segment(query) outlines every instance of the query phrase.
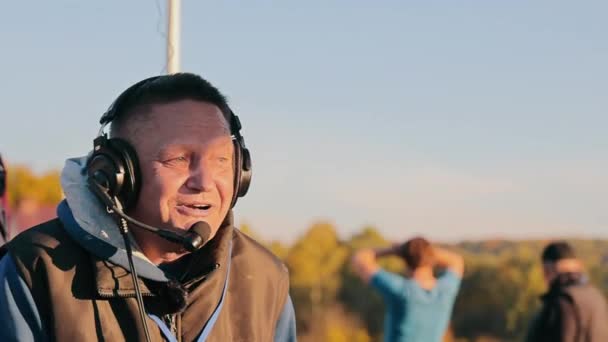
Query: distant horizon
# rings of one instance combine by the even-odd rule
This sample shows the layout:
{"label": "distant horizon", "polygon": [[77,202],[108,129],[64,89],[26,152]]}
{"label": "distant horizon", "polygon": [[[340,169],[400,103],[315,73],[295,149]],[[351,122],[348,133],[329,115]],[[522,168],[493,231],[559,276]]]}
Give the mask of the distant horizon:
{"label": "distant horizon", "polygon": [[[407,241],[409,238],[420,235],[429,238],[423,234],[413,234],[398,241],[395,239],[387,239],[387,236],[383,232],[382,228],[372,225],[363,225],[357,230],[347,233],[341,232],[339,226],[335,225],[331,219],[325,219],[311,220],[307,227],[302,230],[297,234],[292,236],[289,240],[285,240],[278,238],[274,238],[264,233],[263,230],[257,229],[255,224],[246,220],[240,222],[238,211],[235,215],[235,226],[240,229],[245,225],[254,234],[266,242],[278,242],[284,245],[292,246],[298,239],[303,237],[315,224],[322,223],[328,223],[335,228],[338,238],[342,241],[347,241],[351,238],[369,228],[375,229],[382,237],[391,242]],[[457,245],[455,244],[495,241],[525,242],[566,240],[567,241],[608,241],[608,235],[601,236],[569,235],[542,235],[520,236],[499,235],[491,236],[454,239],[428,238],[435,243]],[[44,209],[55,208],[58,204],[42,204],[34,202]],[[15,215],[13,211],[12,215]]]}

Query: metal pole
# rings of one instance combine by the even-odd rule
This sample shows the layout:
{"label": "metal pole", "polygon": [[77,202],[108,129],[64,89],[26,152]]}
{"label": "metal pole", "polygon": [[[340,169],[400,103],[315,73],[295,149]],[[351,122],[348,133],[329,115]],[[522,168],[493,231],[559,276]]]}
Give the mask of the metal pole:
{"label": "metal pole", "polygon": [[167,47],[167,73],[170,74],[176,73],[180,71],[180,4],[180,0],[168,0],[168,24]]}

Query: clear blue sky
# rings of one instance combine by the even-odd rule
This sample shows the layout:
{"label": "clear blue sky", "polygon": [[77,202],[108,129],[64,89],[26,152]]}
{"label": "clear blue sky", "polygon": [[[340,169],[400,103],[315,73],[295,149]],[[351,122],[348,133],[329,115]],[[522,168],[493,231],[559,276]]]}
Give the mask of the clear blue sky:
{"label": "clear blue sky", "polygon": [[[202,74],[226,93],[244,124],[244,134],[254,157],[254,181],[249,195],[238,204],[237,217],[267,238],[294,240],[316,219],[332,220],[344,238],[370,224],[392,239],[404,239],[416,232],[447,241],[467,238],[556,236],[608,237],[608,19],[608,1],[363,1],[221,2],[183,0],[182,5],[182,70]],[[12,163],[28,164],[40,171],[62,167],[64,158],[86,154],[98,129],[97,119],[120,91],[138,80],[164,71],[165,55],[165,1],[160,0],[161,17],[154,1],[112,1],[92,2],[58,1],[12,1],[2,5],[0,16],[1,66],[0,152]]]}

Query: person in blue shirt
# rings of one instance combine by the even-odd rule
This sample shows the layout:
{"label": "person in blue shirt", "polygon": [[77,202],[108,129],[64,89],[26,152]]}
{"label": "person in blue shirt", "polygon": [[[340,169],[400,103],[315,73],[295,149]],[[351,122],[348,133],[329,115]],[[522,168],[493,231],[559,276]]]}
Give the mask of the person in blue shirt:
{"label": "person in blue shirt", "polygon": [[[440,342],[449,323],[454,302],[459,289],[464,269],[464,262],[462,256],[439,247],[431,245],[427,240],[421,237],[416,237],[402,244],[398,244],[384,249],[362,249],[356,252],[352,259],[353,268],[359,277],[382,295],[386,307],[384,327],[384,342]],[[377,258],[383,257],[395,254],[403,259],[408,267],[404,274],[395,274],[382,269],[377,262]],[[440,276],[435,277],[434,272],[435,266],[443,271]]]}

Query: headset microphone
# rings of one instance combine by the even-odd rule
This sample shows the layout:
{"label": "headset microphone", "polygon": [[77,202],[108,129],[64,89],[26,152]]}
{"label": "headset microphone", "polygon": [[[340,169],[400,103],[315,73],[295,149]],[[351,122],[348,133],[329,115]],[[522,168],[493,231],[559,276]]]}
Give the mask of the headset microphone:
{"label": "headset microphone", "polygon": [[124,213],[119,203],[114,201],[107,192],[107,188],[101,184],[106,182],[98,182],[104,177],[97,173],[93,178],[88,178],[88,183],[91,189],[103,202],[107,208],[111,210],[121,218],[134,225],[146,230],[154,233],[167,240],[183,246],[188,252],[193,252],[199,249],[208,241],[211,234],[211,229],[207,222],[201,221],[197,222],[187,231],[176,228],[159,228],[148,225],[134,219]]}
{"label": "headset microphone", "polygon": [[200,221],[196,223],[187,231],[180,230],[175,228],[162,228],[164,229],[148,226],[131,218],[130,222],[138,226],[154,233],[167,240],[181,245],[190,252],[193,252],[199,249],[208,241],[210,234],[210,226],[205,221]]}

